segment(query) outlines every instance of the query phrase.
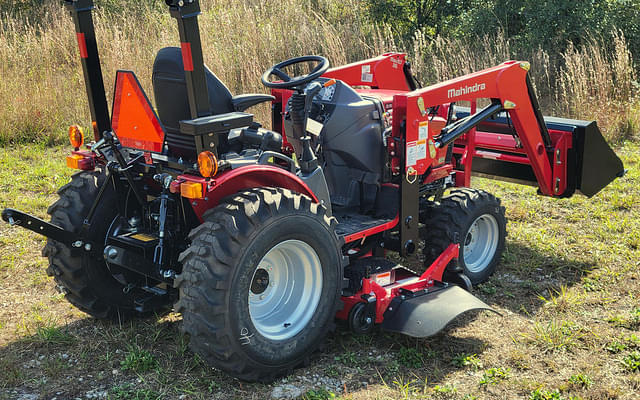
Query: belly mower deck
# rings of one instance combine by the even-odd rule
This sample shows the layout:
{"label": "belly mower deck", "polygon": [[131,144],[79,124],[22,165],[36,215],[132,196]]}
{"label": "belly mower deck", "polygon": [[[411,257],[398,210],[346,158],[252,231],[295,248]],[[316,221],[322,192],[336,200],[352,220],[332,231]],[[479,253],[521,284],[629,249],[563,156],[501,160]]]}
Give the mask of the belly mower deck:
{"label": "belly mower deck", "polygon": [[413,293],[396,297],[391,303],[384,315],[384,319],[381,326],[384,330],[421,338],[435,335],[448,325],[455,318],[467,311],[485,309],[498,313],[480,300],[465,290],[457,286],[452,285],[445,287],[437,288],[425,293],[419,294]]}

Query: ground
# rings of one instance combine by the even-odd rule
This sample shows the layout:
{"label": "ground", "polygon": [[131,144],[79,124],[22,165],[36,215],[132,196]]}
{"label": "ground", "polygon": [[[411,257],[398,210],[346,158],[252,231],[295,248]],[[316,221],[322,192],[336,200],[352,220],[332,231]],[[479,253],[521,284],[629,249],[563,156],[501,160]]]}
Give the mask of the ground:
{"label": "ground", "polygon": [[[39,255],[45,239],[25,230],[0,225],[0,399],[77,398],[146,399],[262,399],[280,396],[308,398],[381,399],[427,398],[446,399],[640,399],[640,145],[629,142],[616,148],[629,172],[590,200],[579,194],[570,199],[555,200],[537,196],[534,188],[477,179],[472,184],[500,196],[507,210],[509,236],[500,268],[488,283],[476,287],[474,293],[502,315],[485,312],[467,314],[435,337],[419,340],[379,332],[358,338],[342,328],[330,336],[308,366],[270,385],[243,383],[207,366],[188,349],[188,338],[179,333],[180,315],[173,313],[137,322],[109,323],[93,320],[67,303],[45,272],[46,260]],[[55,192],[72,174],[63,164],[67,149],[32,146],[0,148],[0,206],[22,209],[44,218],[47,206],[57,198]]]}

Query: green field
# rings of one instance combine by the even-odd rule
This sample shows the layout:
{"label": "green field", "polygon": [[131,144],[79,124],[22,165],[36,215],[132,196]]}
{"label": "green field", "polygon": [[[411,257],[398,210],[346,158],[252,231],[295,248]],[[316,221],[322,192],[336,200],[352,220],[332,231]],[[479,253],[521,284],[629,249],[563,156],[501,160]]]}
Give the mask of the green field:
{"label": "green field", "polygon": [[[474,293],[502,314],[474,313],[464,316],[436,337],[420,340],[377,332],[369,336],[354,337],[344,328],[329,336],[325,347],[313,357],[310,365],[270,385],[242,383],[208,367],[188,349],[188,339],[179,332],[181,315],[174,313],[146,320],[119,324],[96,321],[69,305],[45,274],[46,260],[39,255],[44,239],[23,229],[0,226],[0,398],[46,398],[177,399],[264,399],[288,389],[306,399],[393,399],[416,398],[455,399],[635,399],[640,391],[640,145],[630,142],[616,148],[629,172],[590,200],[579,194],[570,199],[555,200],[537,196],[534,188],[478,179],[472,183],[501,197],[509,218],[507,246],[499,269],[490,281],[476,288]],[[55,190],[67,181],[72,172],[63,165],[67,149],[25,145],[0,149],[0,206],[19,208],[45,218],[47,206],[56,198]]]}

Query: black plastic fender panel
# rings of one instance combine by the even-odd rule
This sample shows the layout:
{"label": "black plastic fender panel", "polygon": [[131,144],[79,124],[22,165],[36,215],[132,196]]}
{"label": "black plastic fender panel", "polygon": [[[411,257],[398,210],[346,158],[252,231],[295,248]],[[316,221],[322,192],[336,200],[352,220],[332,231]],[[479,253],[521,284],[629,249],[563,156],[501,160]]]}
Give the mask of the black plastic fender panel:
{"label": "black plastic fender panel", "polygon": [[400,333],[410,336],[420,338],[431,336],[437,334],[458,316],[468,311],[484,309],[499,313],[471,294],[458,286],[450,286],[424,294],[406,298],[402,300],[392,302],[386,312],[381,328],[387,331]]}

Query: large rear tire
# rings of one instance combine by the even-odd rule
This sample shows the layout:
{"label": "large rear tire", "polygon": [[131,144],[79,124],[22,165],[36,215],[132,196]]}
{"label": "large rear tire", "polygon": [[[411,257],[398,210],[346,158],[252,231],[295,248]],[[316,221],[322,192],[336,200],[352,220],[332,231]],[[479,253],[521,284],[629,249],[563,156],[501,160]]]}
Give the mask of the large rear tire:
{"label": "large rear tire", "polygon": [[[97,249],[93,252],[87,252],[81,249],[72,250],[64,244],[49,239],[41,254],[49,259],[48,275],[53,276],[59,290],[64,293],[67,300],[82,311],[100,319],[122,320],[147,314],[138,313],[135,309],[135,298],[150,296],[141,292],[141,289],[129,287],[115,279],[103,258],[101,251]],[[80,172],[72,176],[71,182],[58,190],[59,199],[49,207],[48,212],[51,216],[51,223],[73,232],[80,232],[83,222],[96,198],[100,187],[106,178],[106,174],[99,170]],[[96,246],[103,245],[111,225],[117,217],[116,194],[111,186],[105,191],[94,216],[91,227],[87,234],[87,240]],[[150,312],[166,309],[169,304],[157,304]]]}
{"label": "large rear tire", "polygon": [[179,256],[184,269],[175,281],[180,290],[180,298],[176,308],[183,316],[183,329],[190,334],[190,347],[212,365],[238,378],[249,381],[270,381],[306,362],[334,324],[334,317],[340,303],[343,261],[340,244],[335,232],[335,219],[327,216],[325,208],[305,196],[283,189],[260,188],[246,191],[229,198],[203,216],[204,222],[190,233],[191,246]]}
{"label": "large rear tire", "polygon": [[486,281],[494,272],[504,249],[506,233],[506,225],[505,208],[501,206],[500,200],[491,194],[481,190],[465,188],[452,190],[448,196],[443,197],[440,203],[431,204],[425,214],[424,222],[425,226],[424,230],[425,248],[424,246],[425,265],[429,266],[451,243],[460,243],[460,254],[457,265],[450,265],[447,272],[453,276],[459,272],[463,272],[474,285]]}

